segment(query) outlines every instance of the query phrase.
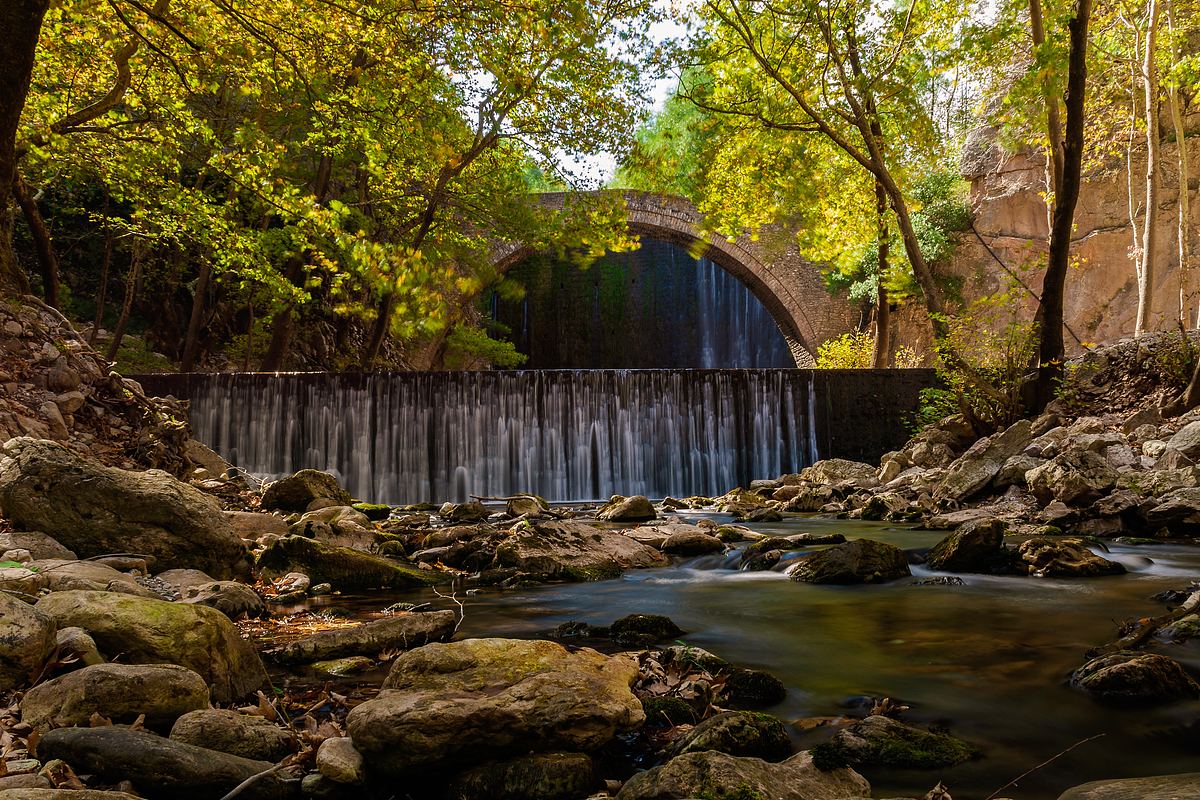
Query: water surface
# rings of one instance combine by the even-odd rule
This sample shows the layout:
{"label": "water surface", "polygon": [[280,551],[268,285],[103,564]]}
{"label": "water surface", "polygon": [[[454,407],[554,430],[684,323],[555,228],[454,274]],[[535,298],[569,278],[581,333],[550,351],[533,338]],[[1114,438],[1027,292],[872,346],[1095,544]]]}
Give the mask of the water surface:
{"label": "water surface", "polygon": [[[633,571],[614,581],[479,592],[468,599],[462,636],[542,637],[567,619],[603,624],[628,613],[664,613],[689,633],[681,639],[744,666],[768,670],[788,685],[788,700],[770,711],[786,720],[843,713],[851,697],[893,697],[912,707],[903,718],[911,722],[943,724],[984,750],[979,760],[938,772],[865,771],[878,797],[906,794],[921,796],[942,779],[958,800],[986,797],[1013,778],[1087,737],[1104,734],[999,795],[1024,800],[1053,800],[1067,787],[1090,780],[1200,770],[1200,703],[1188,702],[1138,710],[1108,708],[1066,686],[1067,675],[1085,661],[1085,650],[1114,638],[1116,621],[1164,612],[1152,594],[1200,578],[1200,549],[1179,545],[1146,547],[1114,547],[1112,555],[1132,569],[1127,576],[1077,580],[965,576],[966,586],[918,586],[907,580],[881,586],[830,587],[795,583],[779,572],[747,573],[711,567],[722,559],[698,559],[665,569]],[[868,536],[912,549],[929,547],[945,534],[893,529],[881,524],[819,519],[797,519],[756,528],[764,532],[839,531],[850,537]],[[1200,673],[1200,647],[1190,644],[1158,647]],[[801,747],[826,738],[828,730],[796,737]],[[915,580],[939,574],[915,567]]]}

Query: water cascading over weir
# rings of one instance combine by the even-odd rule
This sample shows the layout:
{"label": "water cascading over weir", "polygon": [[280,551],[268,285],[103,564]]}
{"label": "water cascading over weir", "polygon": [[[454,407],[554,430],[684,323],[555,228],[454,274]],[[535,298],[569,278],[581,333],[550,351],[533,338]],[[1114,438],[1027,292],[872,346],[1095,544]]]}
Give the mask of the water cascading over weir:
{"label": "water cascading over weir", "polygon": [[394,504],[533,492],[555,501],[606,498],[612,494],[645,494],[652,497],[718,494],[751,480],[796,471],[819,457],[873,458],[904,441],[903,418],[932,377],[926,372],[788,370],[577,370],[354,374],[325,373],[148,375],[139,377],[149,392],[189,399],[194,435],[247,472],[272,477],[308,467],[334,472],[355,497]]}

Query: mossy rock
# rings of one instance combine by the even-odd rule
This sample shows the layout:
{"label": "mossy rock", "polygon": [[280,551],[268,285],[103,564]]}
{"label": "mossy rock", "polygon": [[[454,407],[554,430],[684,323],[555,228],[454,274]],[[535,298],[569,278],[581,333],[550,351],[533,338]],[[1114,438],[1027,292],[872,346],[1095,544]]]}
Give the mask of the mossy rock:
{"label": "mossy rock", "polygon": [[845,764],[856,766],[875,766],[899,769],[938,769],[953,766],[971,759],[979,753],[974,746],[947,733],[927,731],[884,716],[874,715],[866,718],[837,733],[829,742],[819,746],[819,755],[814,752],[814,759],[824,765],[836,767],[840,758]]}
{"label": "mossy rock", "polygon": [[455,800],[556,800],[583,797],[599,783],[597,771],[591,757],[582,753],[541,753],[519,757],[508,761],[492,762],[471,769],[457,776],[451,781],[447,795]]}
{"label": "mossy rock", "polygon": [[385,504],[378,504],[372,503],[360,502],[352,504],[353,509],[363,514],[371,521],[379,521],[386,520],[391,514],[391,507]]}
{"label": "mossy rock", "polygon": [[310,668],[317,674],[335,677],[341,677],[362,672],[372,668],[375,664],[371,659],[364,656],[352,656],[348,657],[319,661],[311,664]]}
{"label": "mossy rock", "polygon": [[678,697],[669,696],[665,697],[645,697],[641,699],[647,725],[662,727],[672,727],[683,724],[695,724],[699,719],[699,714],[688,702]]}
{"label": "mossy rock", "polygon": [[663,640],[674,639],[685,632],[666,616],[660,615],[632,614],[614,621],[608,628],[608,635],[619,644],[630,646],[647,646]]}
{"label": "mossy rock", "polygon": [[722,693],[726,704],[732,708],[739,709],[768,707],[782,702],[786,697],[786,689],[782,681],[766,672],[742,668],[735,668],[727,674]]}
{"label": "mossy rock", "polygon": [[382,588],[413,588],[444,582],[447,578],[443,574],[424,570],[386,558],[347,548],[330,546],[313,540],[295,536],[280,538],[259,555],[258,568],[264,577],[272,580],[291,572],[300,572],[310,577],[312,584],[329,583],[337,591]]}
{"label": "mossy rock", "polygon": [[755,757],[768,761],[780,761],[792,755],[792,744],[784,723],[774,716],[758,712],[732,711],[718,714],[699,724],[674,743],[668,752],[668,757],[673,758],[685,753],[713,750],[737,756]]}

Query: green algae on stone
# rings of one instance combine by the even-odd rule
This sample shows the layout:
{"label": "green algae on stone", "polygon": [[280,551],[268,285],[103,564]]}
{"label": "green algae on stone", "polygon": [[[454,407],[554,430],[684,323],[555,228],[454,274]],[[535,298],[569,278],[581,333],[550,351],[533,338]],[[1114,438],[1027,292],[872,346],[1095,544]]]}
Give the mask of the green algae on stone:
{"label": "green algae on stone", "polygon": [[363,514],[371,521],[379,521],[386,520],[391,514],[391,507],[385,504],[358,502],[352,504],[351,508]]}

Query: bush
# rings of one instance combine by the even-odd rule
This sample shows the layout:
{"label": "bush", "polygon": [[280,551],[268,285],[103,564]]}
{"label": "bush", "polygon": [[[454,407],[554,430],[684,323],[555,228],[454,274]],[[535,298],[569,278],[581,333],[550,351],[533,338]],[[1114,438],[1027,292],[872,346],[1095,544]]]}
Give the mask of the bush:
{"label": "bush", "polygon": [[819,346],[816,362],[816,369],[869,369],[872,365],[872,356],[874,348],[874,338],[866,332],[858,331],[844,334],[838,338],[829,340]]}
{"label": "bush", "polygon": [[[937,343],[941,364],[938,369],[938,377],[957,405],[956,409],[981,433],[1006,427],[1024,415],[1021,393],[1026,373],[1032,363],[1037,347],[1036,325],[1025,320],[1017,287],[973,302],[961,315],[945,319],[949,331],[945,339]],[[938,415],[936,419],[946,416],[947,397],[929,395],[933,406],[925,413]]]}

